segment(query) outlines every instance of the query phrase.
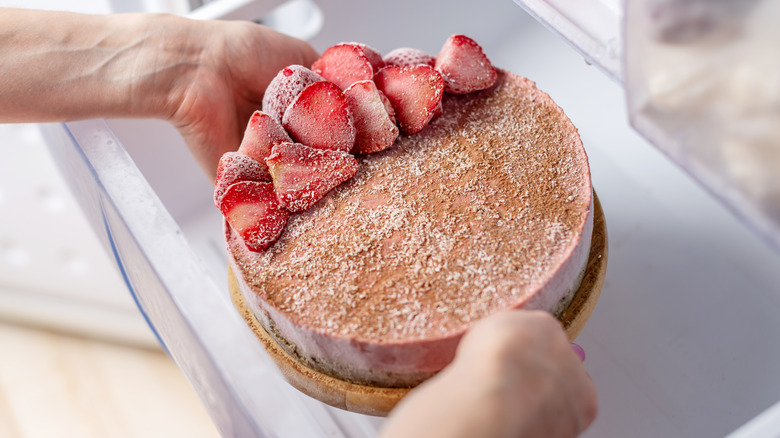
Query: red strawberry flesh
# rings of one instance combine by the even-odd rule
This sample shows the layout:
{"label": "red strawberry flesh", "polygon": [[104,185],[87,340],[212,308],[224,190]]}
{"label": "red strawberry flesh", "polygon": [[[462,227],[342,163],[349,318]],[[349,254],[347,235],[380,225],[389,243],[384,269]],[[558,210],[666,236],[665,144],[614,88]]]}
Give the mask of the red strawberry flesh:
{"label": "red strawberry flesh", "polygon": [[262,110],[280,122],[285,111],[303,89],[312,83],[326,80],[306,67],[299,65],[290,65],[281,70],[268,85],[264,94],[262,101]]}
{"label": "red strawberry flesh", "polygon": [[315,149],[299,143],[282,143],[273,147],[271,154],[266,161],[273,179],[277,198],[282,206],[291,211],[303,211],[313,205],[334,188],[354,176],[358,168],[358,161],[351,155],[342,151]]}
{"label": "red strawberry flesh", "polygon": [[220,159],[216,173],[216,179],[214,197],[215,206],[218,208],[228,187],[238,182],[245,181],[270,182],[272,179],[265,162],[260,162],[241,153],[237,152],[229,152],[224,154]]}
{"label": "red strawberry flesh", "polygon": [[243,139],[238,151],[264,164],[264,160],[270,153],[272,146],[279,143],[292,141],[290,137],[284,129],[279,121],[267,114],[260,111],[255,111],[249,121],[246,128]]}
{"label": "red strawberry flesh", "polygon": [[412,134],[420,131],[426,126],[434,116],[443,96],[444,82],[440,74],[427,64],[407,67],[388,66],[379,71],[374,78],[376,85],[389,99],[395,111],[399,127],[405,134]]}
{"label": "red strawberry flesh", "polygon": [[345,96],[339,87],[331,82],[324,81],[311,84],[303,90],[285,112],[282,121],[284,127],[295,141],[317,149],[323,149],[340,150],[346,152],[351,150],[355,141],[355,129],[350,109]]}
{"label": "red strawberry flesh", "polygon": [[328,48],[312,65],[312,71],[339,86],[342,90],[345,89],[355,82],[372,78],[374,73],[374,69],[369,58],[365,54],[363,49],[360,45],[352,43],[342,43]]}
{"label": "red strawberry flesh", "polygon": [[344,92],[352,112],[356,131],[356,137],[355,144],[351,152],[355,154],[364,154],[376,152],[386,149],[393,144],[399,133],[394,116],[388,113],[385,103],[386,99],[371,80],[355,82]]}
{"label": "red strawberry flesh", "polygon": [[385,62],[383,58],[381,53],[372,47],[362,43],[353,43],[362,49],[364,55],[367,57],[373,68],[373,72],[375,73],[385,66]]}
{"label": "red strawberry flesh", "polygon": [[278,203],[272,183],[249,181],[244,181],[229,186],[219,207],[228,223],[241,237],[245,244],[250,250],[258,252],[265,250],[275,242],[283,231],[290,214]]}
{"label": "red strawberry flesh", "polygon": [[452,35],[445,43],[436,58],[435,69],[440,72],[445,82],[445,91],[452,94],[464,94],[488,88],[494,84],[497,79],[497,72],[488,58],[484,53],[481,46],[470,38],[463,35]]}

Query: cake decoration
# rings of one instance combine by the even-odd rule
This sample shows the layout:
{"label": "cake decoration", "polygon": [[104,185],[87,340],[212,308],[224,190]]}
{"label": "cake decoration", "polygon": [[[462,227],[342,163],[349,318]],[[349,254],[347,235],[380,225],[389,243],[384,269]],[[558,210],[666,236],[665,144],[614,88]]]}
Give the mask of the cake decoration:
{"label": "cake decoration", "polygon": [[[463,35],[453,35],[446,41],[437,58],[415,49],[401,49],[391,52],[388,63],[377,50],[361,43],[341,43],[327,49],[310,68],[294,64],[281,70],[268,86],[262,102],[262,111],[256,111],[250,119],[238,152],[224,154],[217,172],[214,201],[231,227],[240,229],[248,248],[263,252],[279,234],[278,226],[283,223],[279,207],[293,213],[302,211],[312,206],[332,189],[352,177],[357,172],[357,162],[351,154],[379,153],[393,145],[400,132],[410,135],[423,130],[442,110],[442,98],[445,90],[454,94],[465,94],[488,88],[497,80],[497,72],[477,42]],[[245,185],[233,191],[227,201],[225,195],[231,185],[244,181],[269,182],[264,168],[269,169],[278,205],[273,205],[267,197],[265,185]],[[248,196],[260,203],[263,208],[248,209],[249,200],[240,196]],[[320,150],[342,151],[346,154],[326,153]],[[270,218],[258,217],[263,212],[269,212]]]}

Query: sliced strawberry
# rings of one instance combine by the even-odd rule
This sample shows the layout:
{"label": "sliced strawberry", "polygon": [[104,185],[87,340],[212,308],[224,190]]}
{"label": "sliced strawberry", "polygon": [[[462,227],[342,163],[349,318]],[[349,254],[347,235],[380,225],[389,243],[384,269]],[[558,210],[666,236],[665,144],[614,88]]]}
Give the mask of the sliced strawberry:
{"label": "sliced strawberry", "polygon": [[247,247],[251,250],[257,252],[264,251],[276,241],[283,231],[290,214],[290,212],[281,207],[277,199],[272,183],[249,181],[243,181],[229,186],[219,207],[231,228],[239,234]]}
{"label": "sliced strawberry", "polygon": [[397,48],[388,53],[384,58],[385,65],[394,65],[402,67],[418,65],[428,65],[434,68],[436,60],[434,56],[417,49],[411,48]]}
{"label": "sliced strawberry", "polygon": [[432,119],[433,120],[439,117],[443,114],[443,104],[441,100],[435,109],[434,112]]}
{"label": "sliced strawberry", "polygon": [[481,46],[470,38],[463,35],[453,35],[447,40],[436,58],[435,69],[440,72],[445,82],[445,91],[454,94],[464,94],[488,88],[494,84],[497,79],[497,73],[491,62],[484,53]]}
{"label": "sliced strawberry", "polygon": [[302,211],[310,207],[331,190],[352,177],[357,171],[359,162],[351,155],[342,151],[316,149],[297,143],[281,143],[273,147],[271,155],[265,160],[273,178],[277,198],[282,206],[291,211]]}
{"label": "sliced strawberry", "polygon": [[363,53],[369,60],[372,65],[374,73],[378,72],[382,68],[385,66],[385,62],[381,53],[372,47],[362,43],[352,43],[358,45],[363,51]]}
{"label": "sliced strawberry", "polygon": [[391,102],[383,92],[377,88],[378,92],[379,90],[379,95],[381,99],[386,111],[391,119],[394,123],[397,123],[395,114],[395,110],[393,107]]}
{"label": "sliced strawberry", "polygon": [[279,121],[267,114],[260,111],[255,111],[249,121],[247,125],[243,139],[238,151],[258,161],[264,165],[264,160],[270,153],[272,146],[279,143],[293,141],[284,129]]}
{"label": "sliced strawberry", "polygon": [[287,108],[304,88],[312,83],[325,80],[323,77],[300,65],[290,65],[279,72],[269,84],[264,94],[262,101],[262,111],[281,122],[284,112]]}
{"label": "sliced strawberry", "polygon": [[357,43],[342,43],[330,47],[324,51],[320,58],[312,64],[312,71],[337,85],[343,90],[355,82],[372,78],[375,72],[375,64],[379,69],[383,65],[381,55],[373,49],[365,45]]}
{"label": "sliced strawberry", "polygon": [[218,208],[228,187],[238,182],[245,181],[270,182],[272,179],[265,162],[260,162],[241,153],[237,152],[229,152],[224,154],[220,159],[216,174],[216,179],[214,197],[215,206]]}
{"label": "sliced strawberry", "polygon": [[407,134],[413,134],[423,129],[434,116],[443,96],[444,82],[440,74],[427,64],[407,67],[388,66],[379,71],[374,78],[377,87],[385,94],[392,104],[401,131]]}
{"label": "sliced strawberry", "polygon": [[382,99],[383,95],[377,88],[373,81],[366,80],[354,83],[344,91],[345,96],[352,112],[356,131],[355,144],[351,152],[355,154],[364,154],[376,152],[386,149],[392,145],[399,134],[399,130],[395,123],[395,118],[389,114],[384,103],[388,98]]}
{"label": "sliced strawberry", "polygon": [[324,81],[311,84],[302,91],[285,112],[282,119],[283,126],[296,141],[317,149],[330,149],[348,152],[352,149],[355,139],[355,129],[350,109],[343,92],[333,83]]}

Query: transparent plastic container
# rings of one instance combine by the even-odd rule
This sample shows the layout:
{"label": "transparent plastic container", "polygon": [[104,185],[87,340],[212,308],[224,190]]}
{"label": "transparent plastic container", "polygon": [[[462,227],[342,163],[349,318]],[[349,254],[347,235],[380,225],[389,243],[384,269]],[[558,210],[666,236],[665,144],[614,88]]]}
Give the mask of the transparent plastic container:
{"label": "transparent plastic container", "polygon": [[776,176],[780,165],[780,29],[776,24],[780,17],[780,3],[772,0],[627,0],[623,2],[616,0],[514,0],[530,13],[565,39],[587,59],[625,87],[629,116],[635,128],[732,210],[765,239],[780,250],[780,179]]}
{"label": "transparent plastic container", "polygon": [[585,57],[588,62],[596,66],[613,79],[622,82],[624,78],[623,51],[623,4],[621,0],[513,0],[540,22],[563,38]]}
{"label": "transparent plastic container", "polygon": [[[128,287],[142,312],[169,354],[186,375],[223,436],[247,437],[296,436],[305,437],[326,436],[333,437],[366,436],[376,432],[373,420],[329,407],[302,395],[286,383],[245,322],[234,309],[226,293],[226,276],[219,267],[227,267],[219,238],[220,220],[204,208],[195,214],[181,210],[175,212],[183,216],[177,222],[141,173],[115,133],[104,119],[48,126],[45,131],[55,158],[72,187],[99,238],[113,256]],[[187,160],[177,165],[177,175],[188,175]],[[191,214],[195,221],[185,220]]]}
{"label": "transparent plastic container", "polygon": [[[580,1],[558,0],[514,0],[533,16],[567,41],[588,60],[624,87],[628,114],[633,127],[727,207],[762,239],[780,251],[780,68],[780,2],[772,0],[592,0]],[[738,437],[780,437],[780,407],[779,403],[730,436]]]}
{"label": "transparent plastic container", "polygon": [[671,158],[682,166],[780,251],[780,179],[777,172],[780,167],[780,28],[776,25],[780,17],[780,2],[771,0],[705,1],[636,0],[628,2],[626,13],[626,86],[629,110],[634,126]]}

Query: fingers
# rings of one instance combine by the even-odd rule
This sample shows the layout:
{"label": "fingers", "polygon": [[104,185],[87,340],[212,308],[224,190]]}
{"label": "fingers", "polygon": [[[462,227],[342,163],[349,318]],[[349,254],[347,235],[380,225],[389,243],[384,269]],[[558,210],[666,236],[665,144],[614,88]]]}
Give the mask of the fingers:
{"label": "fingers", "polygon": [[576,400],[574,401],[575,405],[574,409],[578,414],[579,423],[578,428],[579,432],[587,430],[597,417],[598,413],[598,400],[595,385],[589,374],[585,371],[586,378],[578,380],[582,386],[575,396]]}
{"label": "fingers", "polygon": [[261,97],[267,86],[280,70],[289,65],[296,64],[310,67],[319,55],[308,42],[282,34],[264,26],[248,22],[230,23],[237,27],[236,35],[231,37],[230,41],[226,41],[228,48],[229,67],[233,77],[239,80],[246,87],[244,91]]}
{"label": "fingers", "polygon": [[438,375],[411,392],[392,413],[383,431],[383,437],[449,436],[454,437],[531,437],[568,438],[577,436],[593,422],[597,413],[597,403],[595,387],[557,320],[545,312],[527,311],[511,311],[488,317],[476,324],[462,339],[455,360]]}
{"label": "fingers", "polygon": [[453,367],[468,368],[470,373],[480,369],[489,374],[482,379],[499,379],[507,388],[502,405],[533,414],[523,417],[515,415],[514,427],[533,436],[575,436],[586,429],[595,419],[598,408],[595,386],[586,371],[579,356],[573,348],[559,322],[548,313],[539,311],[512,311],[495,315],[481,321],[470,330],[461,342]]}
{"label": "fingers", "polygon": [[580,360],[580,361],[584,362],[586,357],[584,349],[576,343],[572,343],[571,345],[573,350]]}
{"label": "fingers", "polygon": [[269,44],[284,50],[278,50],[271,52],[272,56],[267,60],[270,64],[280,66],[274,70],[274,74],[282,68],[288,65],[297,64],[310,67],[319,55],[309,43],[277,32],[273,32]]}
{"label": "fingers", "polygon": [[170,112],[169,119],[181,133],[195,158],[213,182],[218,161],[224,152],[237,150],[247,123],[253,111],[260,109],[263,94],[267,86],[280,70],[291,64],[311,65],[318,55],[308,43],[279,33],[267,27],[250,22],[230,21],[189,21],[187,39],[198,55],[197,62],[188,63],[187,74],[178,78],[179,87],[171,91],[174,110]]}

